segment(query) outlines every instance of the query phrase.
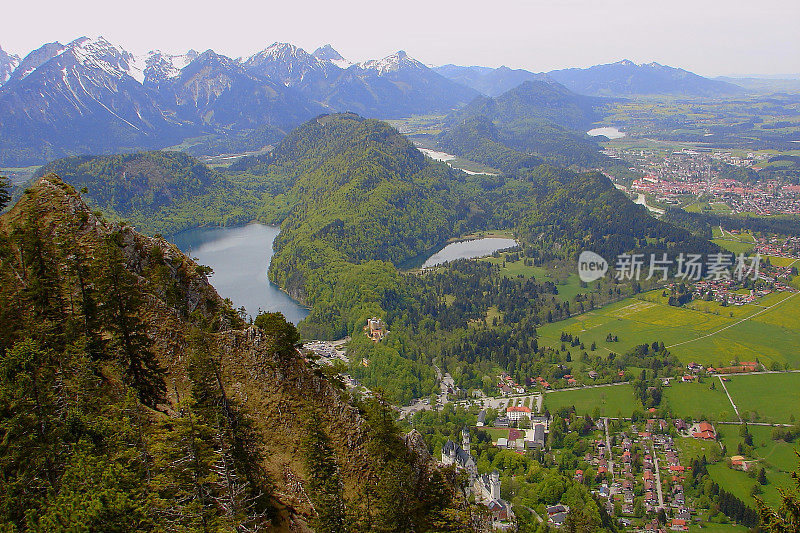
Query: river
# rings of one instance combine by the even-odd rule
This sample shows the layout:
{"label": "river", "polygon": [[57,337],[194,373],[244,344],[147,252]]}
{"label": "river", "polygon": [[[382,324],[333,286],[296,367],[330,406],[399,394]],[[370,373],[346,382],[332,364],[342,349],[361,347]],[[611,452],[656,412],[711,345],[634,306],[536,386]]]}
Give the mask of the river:
{"label": "river", "polygon": [[231,299],[236,308],[243,306],[251,316],[256,316],[259,310],[272,312],[281,311],[289,322],[296,324],[308,315],[308,310],[269,281],[267,277],[267,270],[273,254],[272,243],[280,231],[279,227],[253,223],[245,226],[217,228],[198,228],[185,231],[171,237],[171,241],[200,264],[210,266],[215,271],[209,280],[220,295]]}

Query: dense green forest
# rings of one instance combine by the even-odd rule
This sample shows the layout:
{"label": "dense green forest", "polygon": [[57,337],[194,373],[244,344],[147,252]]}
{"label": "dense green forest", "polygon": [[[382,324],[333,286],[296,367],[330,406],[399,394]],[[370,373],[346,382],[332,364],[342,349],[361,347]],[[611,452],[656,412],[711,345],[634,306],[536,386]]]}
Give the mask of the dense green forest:
{"label": "dense green forest", "polygon": [[510,148],[527,154],[521,158],[530,166],[533,157],[561,166],[572,166],[591,168],[610,163],[608,159],[600,154],[597,142],[584,133],[598,117],[595,108],[602,103],[602,99],[578,95],[557,84],[543,81],[529,81],[495,98],[479,97],[468,105],[447,117],[444,130],[437,141],[447,151],[506,170],[520,163],[512,161],[504,148]]}
{"label": "dense green forest", "polygon": [[[644,251],[714,250],[713,245],[671,225],[653,219],[597,172],[579,173],[541,163],[540,159],[499,144],[501,175],[470,175],[429,159],[388,124],[350,114],[321,116],[290,133],[270,154],[242,159],[224,172],[211,171],[185,155],[152,153],[81,160],[69,159],[51,165],[70,182],[82,187],[98,206],[156,232],[193,225],[253,221],[282,223],[270,269],[270,279],[311,307],[311,313],[299,326],[304,338],[338,338],[359,333],[369,317],[380,316],[388,322],[392,332],[387,341],[377,346],[357,335],[350,349],[369,365],[353,364],[352,373],[369,387],[382,386],[395,402],[429,394],[436,384],[429,362],[469,361],[470,368],[463,371],[463,381],[476,383],[497,367],[517,373],[521,360],[537,361],[530,350],[537,326],[641,290],[636,286],[611,286],[567,302],[555,297],[556,288],[537,281],[506,281],[497,271],[470,264],[443,268],[443,274],[420,275],[401,271],[399,266],[444,244],[448,239],[483,230],[512,230],[522,246],[515,259],[537,265],[555,260],[570,263],[586,247],[608,258],[635,248]],[[159,211],[145,204],[125,212],[122,207],[140,188],[162,203]],[[140,167],[160,179],[145,180]],[[512,295],[517,290],[531,297],[522,301]],[[498,309],[499,315],[487,321],[489,308]],[[461,292],[443,288],[445,278],[452,288],[461,285]],[[519,374],[521,380],[533,371],[529,369]],[[480,322],[486,332],[474,328]]]}
{"label": "dense green forest", "polygon": [[261,314],[249,328],[207,282],[205,271],[163,239],[143,237],[128,226],[112,224],[94,215],[70,186],[49,175],[28,189],[18,204],[0,219],[0,521],[7,531],[262,531],[270,527],[280,531],[305,523],[325,531],[469,531],[465,503],[458,499],[450,472],[440,471],[405,444],[386,404],[379,397],[364,403],[351,398],[299,355],[297,330],[279,314]]}

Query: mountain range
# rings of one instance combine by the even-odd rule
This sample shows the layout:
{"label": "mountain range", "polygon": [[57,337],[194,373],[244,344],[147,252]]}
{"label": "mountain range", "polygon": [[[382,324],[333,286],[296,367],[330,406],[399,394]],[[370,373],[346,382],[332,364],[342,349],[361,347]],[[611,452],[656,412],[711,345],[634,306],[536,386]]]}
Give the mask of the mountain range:
{"label": "mountain range", "polygon": [[0,51],[0,166],[29,166],[67,155],[115,153],[180,145],[196,154],[213,154],[259,150],[274,144],[298,125],[322,113],[349,111],[373,118],[395,118],[419,114],[448,113],[473,101],[479,95],[496,97],[526,82],[544,82],[553,87],[559,84],[580,95],[623,97],[640,94],[661,94],[695,96],[731,96],[745,91],[732,83],[704,78],[687,71],[654,63],[639,65],[627,60],[588,68],[535,73],[521,69],[448,65],[432,68],[400,51],[383,58],[356,63],[347,60],[328,44],[310,53],[290,43],[275,43],[248,58],[234,59],[212,51],[172,54],[156,50],[139,57],[101,38],[82,37],[67,44],[47,43],[22,58]]}
{"label": "mountain range", "polygon": [[65,155],[85,153],[107,153],[168,146],[201,135],[224,136],[233,134],[248,136],[244,148],[258,149],[279,139],[296,126],[320,113],[339,110],[354,110],[369,116],[393,117],[450,110],[473,99],[478,92],[447,79],[401,51],[378,60],[351,65],[328,44],[311,54],[293,45],[279,42],[244,60],[233,59],[209,50],[200,54],[192,50],[178,56],[155,50],[140,58],[103,39],[82,37],[68,44],[48,43],[19,60],[14,56],[0,55],[0,72],[8,72],[0,89],[0,164],[7,166],[35,164]]}
{"label": "mountain range", "polygon": [[597,96],[620,96],[661,94],[687,96],[713,97],[737,95],[745,93],[743,88],[734,84],[706,78],[685,70],[656,63],[638,64],[626,59],[615,63],[598,65],[583,69],[573,68],[550,71],[547,75],[576,93]]}
{"label": "mountain range", "polygon": [[670,95],[708,97],[739,95],[746,91],[734,80],[706,78],[685,70],[656,63],[637,64],[629,60],[622,60],[614,63],[598,65],[587,68],[572,68],[535,73],[522,69],[514,69],[504,66],[497,68],[474,66],[465,67],[450,64],[434,68],[437,72],[452,80],[470,87],[488,96],[497,96],[527,81],[545,81],[558,82],[578,94],[593,96],[625,97],[637,95]]}

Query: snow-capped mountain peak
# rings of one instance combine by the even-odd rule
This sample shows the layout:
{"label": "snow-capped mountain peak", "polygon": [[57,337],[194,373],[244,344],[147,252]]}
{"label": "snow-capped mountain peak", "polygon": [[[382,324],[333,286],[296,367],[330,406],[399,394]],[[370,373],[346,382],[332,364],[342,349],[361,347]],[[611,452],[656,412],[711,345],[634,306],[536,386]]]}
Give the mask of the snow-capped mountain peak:
{"label": "snow-capped mountain peak", "polygon": [[329,44],[323,46],[318,48],[312,55],[319,60],[329,62],[338,67],[344,69],[349,67],[354,64],[345,58]]}
{"label": "snow-capped mountain peak", "polygon": [[426,69],[425,65],[415,59],[410,57],[405,51],[401,50],[395,53],[378,60],[370,60],[360,64],[361,68],[369,70],[376,70],[380,76],[391,72],[395,72],[404,69]]}
{"label": "snow-capped mountain peak", "polygon": [[144,70],[146,66],[143,58],[139,58],[119,47],[112,44],[101,36],[95,39],[84,37],[79,38],[72,42],[63,53],[71,53],[80,64],[89,69],[97,68],[116,78],[120,78],[125,75],[129,75],[141,83],[144,81]]}
{"label": "snow-capped mountain peak", "polygon": [[150,85],[159,83],[177,77],[182,69],[197,58],[200,54],[191,48],[187,53],[175,55],[163,52],[160,50],[153,50],[148,53],[144,60],[145,66],[143,70],[144,78],[144,83]]}
{"label": "snow-capped mountain peak", "polygon": [[297,59],[304,61],[312,59],[311,55],[301,48],[289,43],[282,43],[276,42],[254,55],[247,61],[256,60],[268,60],[287,61]]}

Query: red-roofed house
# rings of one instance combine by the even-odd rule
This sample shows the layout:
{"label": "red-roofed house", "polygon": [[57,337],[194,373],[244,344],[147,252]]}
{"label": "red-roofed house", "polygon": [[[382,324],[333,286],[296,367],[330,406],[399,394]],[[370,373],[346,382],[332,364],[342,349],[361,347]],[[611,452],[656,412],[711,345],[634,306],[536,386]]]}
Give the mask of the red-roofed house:
{"label": "red-roofed house", "polygon": [[518,421],[524,418],[530,418],[531,414],[531,410],[529,407],[521,406],[510,406],[506,408],[507,417],[508,417],[510,421]]}

